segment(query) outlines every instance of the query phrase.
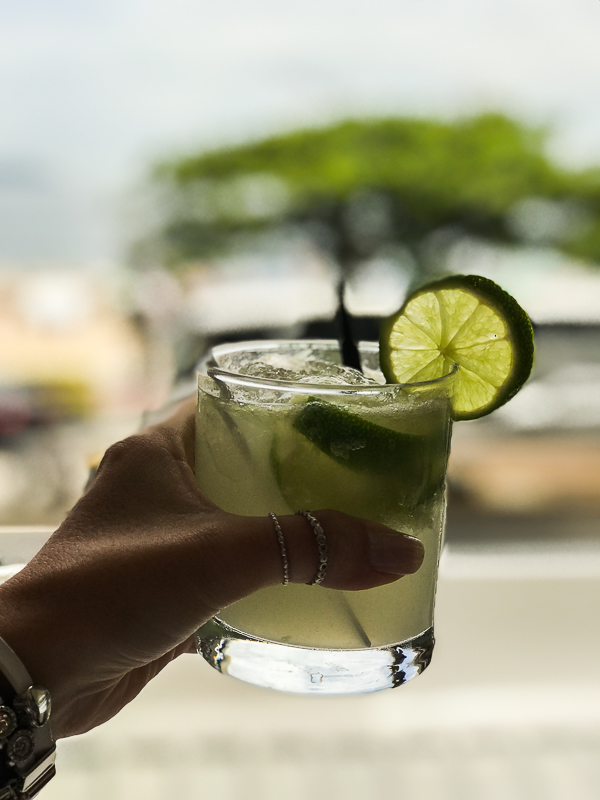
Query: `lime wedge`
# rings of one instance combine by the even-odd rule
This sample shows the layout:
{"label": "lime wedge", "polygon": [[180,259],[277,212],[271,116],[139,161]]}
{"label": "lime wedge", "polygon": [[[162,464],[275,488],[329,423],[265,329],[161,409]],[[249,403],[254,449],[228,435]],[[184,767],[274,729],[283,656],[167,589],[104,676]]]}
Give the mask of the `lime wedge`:
{"label": "lime wedge", "polygon": [[363,470],[379,473],[386,473],[397,468],[400,463],[412,463],[421,459],[425,440],[423,436],[400,432],[376,424],[332,403],[310,397],[297,414],[292,426],[302,434],[320,450],[338,463],[353,470]]}
{"label": "lime wedge", "polygon": [[433,494],[443,482],[448,454],[448,427],[439,423],[442,413],[427,434],[410,434],[386,428],[332,403],[311,397],[296,413],[292,422],[280,427],[275,437],[272,452],[273,469],[281,492],[290,508],[332,508],[376,521],[383,521],[397,518],[400,509],[413,508]]}
{"label": "lime wedge", "polygon": [[403,307],[383,324],[380,336],[380,358],[382,371],[389,383],[412,383],[438,378],[450,372],[454,364],[460,366],[454,383],[453,416],[455,420],[473,419],[486,415],[506,402],[517,393],[529,376],[532,368],[534,352],[533,330],[528,316],[514,298],[489,279],[474,275],[453,275],[420,288],[408,298]]}

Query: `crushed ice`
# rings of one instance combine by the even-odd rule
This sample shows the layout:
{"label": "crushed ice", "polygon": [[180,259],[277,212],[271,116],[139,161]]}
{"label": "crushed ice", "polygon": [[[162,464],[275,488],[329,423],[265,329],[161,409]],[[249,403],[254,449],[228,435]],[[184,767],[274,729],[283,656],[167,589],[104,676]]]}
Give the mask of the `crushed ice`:
{"label": "crushed ice", "polygon": [[245,376],[280,381],[317,385],[362,386],[377,383],[374,379],[366,376],[357,370],[327,361],[314,359],[307,361],[304,355],[300,353],[291,355],[278,353],[262,353],[260,361],[250,361],[242,363],[231,364],[230,368],[235,368],[237,373]]}

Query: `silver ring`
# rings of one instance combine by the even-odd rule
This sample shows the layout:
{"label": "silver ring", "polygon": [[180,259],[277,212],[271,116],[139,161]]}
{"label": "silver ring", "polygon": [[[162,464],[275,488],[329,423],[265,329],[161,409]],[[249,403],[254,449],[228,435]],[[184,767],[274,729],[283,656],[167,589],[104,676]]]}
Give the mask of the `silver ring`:
{"label": "silver ring", "polygon": [[314,580],[307,585],[318,585],[322,583],[325,578],[327,570],[328,555],[326,538],[322,527],[317,519],[307,510],[298,510],[296,514],[304,516],[311,526],[315,534],[317,542],[319,554],[319,565],[317,574]]}
{"label": "silver ring", "polygon": [[284,586],[289,584],[289,563],[287,555],[287,550],[283,533],[279,521],[274,513],[270,512],[268,515],[273,522],[279,545],[283,569],[283,579],[282,583]]}

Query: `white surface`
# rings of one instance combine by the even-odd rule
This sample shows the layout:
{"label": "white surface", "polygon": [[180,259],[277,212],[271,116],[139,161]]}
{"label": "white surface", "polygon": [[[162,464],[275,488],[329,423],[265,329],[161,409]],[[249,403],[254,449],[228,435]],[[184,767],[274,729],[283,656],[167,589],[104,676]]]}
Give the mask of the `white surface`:
{"label": "white surface", "polygon": [[554,579],[558,580],[584,578],[600,579],[600,540],[538,542],[506,543],[495,542],[488,544],[453,546],[446,546],[442,554],[440,565],[440,573],[445,580],[462,580],[466,579],[475,581],[506,580],[519,580],[530,581]]}

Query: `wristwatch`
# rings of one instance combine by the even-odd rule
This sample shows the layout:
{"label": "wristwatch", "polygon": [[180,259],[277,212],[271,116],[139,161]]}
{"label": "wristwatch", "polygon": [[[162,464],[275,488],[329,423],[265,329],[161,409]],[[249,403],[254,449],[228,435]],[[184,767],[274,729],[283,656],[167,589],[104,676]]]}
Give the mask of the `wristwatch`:
{"label": "wristwatch", "polygon": [[32,800],[55,774],[55,745],[50,729],[51,699],[47,689],[33,684],[31,677],[22,662],[6,642],[0,638],[0,800]]}

